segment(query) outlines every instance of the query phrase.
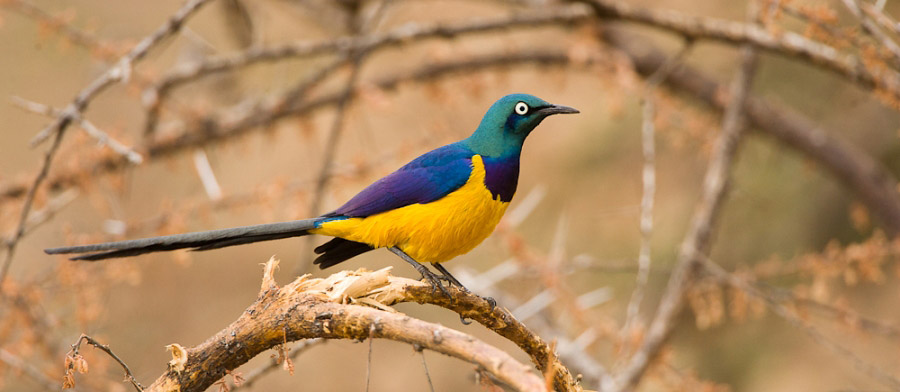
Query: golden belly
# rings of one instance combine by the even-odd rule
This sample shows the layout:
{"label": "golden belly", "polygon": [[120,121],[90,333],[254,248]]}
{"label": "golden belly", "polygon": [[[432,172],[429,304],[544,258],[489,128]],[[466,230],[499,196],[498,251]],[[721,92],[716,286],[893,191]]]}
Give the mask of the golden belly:
{"label": "golden belly", "polygon": [[426,204],[415,204],[363,218],[356,218],[327,222],[311,233],[333,236],[368,244],[374,247],[386,247],[397,246],[417,261],[436,263],[444,262],[473,249],[491,234],[505,212],[508,204],[492,197],[491,193],[484,185],[485,171],[482,159],[478,154],[472,158],[473,170],[467,182],[459,189],[436,201]]}

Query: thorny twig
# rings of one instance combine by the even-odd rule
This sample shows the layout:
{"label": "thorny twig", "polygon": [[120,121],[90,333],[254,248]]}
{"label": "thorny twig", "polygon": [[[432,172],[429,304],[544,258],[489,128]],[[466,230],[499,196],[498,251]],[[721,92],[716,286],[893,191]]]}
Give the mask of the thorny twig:
{"label": "thorny twig", "polygon": [[142,392],[144,388],[136,379],[130,369],[121,358],[116,355],[108,346],[100,343],[91,337],[83,333],[72,346],[71,355],[73,356],[78,355],[82,343],[85,342],[104,352],[114,359],[124,370],[126,379],[133,385],[138,392]]}

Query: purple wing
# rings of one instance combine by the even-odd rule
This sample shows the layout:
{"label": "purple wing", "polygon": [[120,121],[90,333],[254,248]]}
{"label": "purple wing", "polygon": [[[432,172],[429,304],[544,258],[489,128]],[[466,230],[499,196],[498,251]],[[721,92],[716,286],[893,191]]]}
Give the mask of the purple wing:
{"label": "purple wing", "polygon": [[342,206],[326,216],[364,217],[418,203],[423,204],[435,201],[458,189],[465,184],[472,172],[471,158],[474,154],[469,148],[456,143],[433,150],[419,157],[389,175],[378,180],[363,190]]}

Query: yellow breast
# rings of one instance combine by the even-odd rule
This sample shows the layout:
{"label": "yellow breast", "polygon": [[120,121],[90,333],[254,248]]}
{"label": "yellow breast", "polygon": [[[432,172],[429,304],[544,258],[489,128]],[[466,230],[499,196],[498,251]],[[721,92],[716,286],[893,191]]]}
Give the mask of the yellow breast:
{"label": "yellow breast", "polygon": [[363,218],[353,218],[324,223],[320,228],[310,231],[316,234],[328,235],[368,244],[374,247],[384,247],[397,246],[419,262],[440,263],[470,251],[490,235],[506,210],[508,203],[495,199],[485,185],[485,168],[480,154],[472,157],[473,169],[466,183],[459,189],[436,201],[425,204],[415,204]]}

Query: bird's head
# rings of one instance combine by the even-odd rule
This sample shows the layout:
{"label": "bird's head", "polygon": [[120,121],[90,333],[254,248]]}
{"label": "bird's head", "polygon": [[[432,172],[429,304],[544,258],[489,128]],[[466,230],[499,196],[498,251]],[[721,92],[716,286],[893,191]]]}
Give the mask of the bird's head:
{"label": "bird's head", "polygon": [[555,114],[580,113],[575,109],[570,107],[552,104],[532,95],[526,94],[510,94],[498,100],[490,107],[475,132],[465,142],[478,154],[489,156],[500,156],[519,152],[525,139],[541,122],[546,117]]}

